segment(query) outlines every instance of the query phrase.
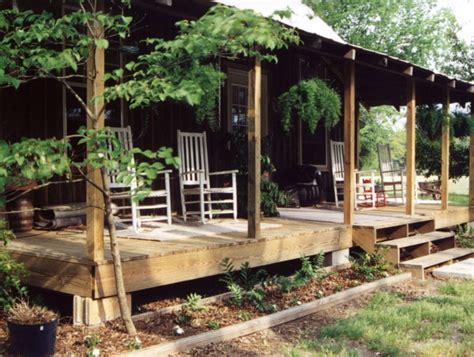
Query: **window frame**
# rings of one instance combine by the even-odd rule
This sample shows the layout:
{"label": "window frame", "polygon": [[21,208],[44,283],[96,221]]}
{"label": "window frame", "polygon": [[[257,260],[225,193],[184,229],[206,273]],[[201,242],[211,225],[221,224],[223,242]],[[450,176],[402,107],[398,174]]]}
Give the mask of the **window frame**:
{"label": "window frame", "polygon": [[[244,87],[248,90],[248,71],[231,67],[227,69],[227,78],[226,82],[227,92],[227,130],[230,134],[233,132],[232,109],[233,105],[232,88],[234,86]],[[262,92],[261,121],[261,133],[262,137],[268,135],[268,91],[267,89],[268,77],[266,73],[262,73]],[[248,103],[246,107],[248,108]]]}

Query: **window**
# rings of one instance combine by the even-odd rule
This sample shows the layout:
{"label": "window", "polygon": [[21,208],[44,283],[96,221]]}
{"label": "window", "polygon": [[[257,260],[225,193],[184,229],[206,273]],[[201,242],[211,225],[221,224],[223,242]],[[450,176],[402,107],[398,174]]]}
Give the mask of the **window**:
{"label": "window", "polygon": [[246,127],[247,125],[248,96],[248,88],[249,87],[235,84],[231,84],[231,98],[232,96],[231,105],[231,121],[232,131],[241,127]]}
{"label": "window", "polygon": [[[248,73],[247,71],[230,68],[227,74],[227,86],[228,90],[227,94],[228,102],[228,130],[231,132],[240,128],[246,128],[248,124],[247,122],[248,102]],[[262,136],[267,135],[267,87],[267,76],[262,73],[262,113],[261,111],[262,119]]]}

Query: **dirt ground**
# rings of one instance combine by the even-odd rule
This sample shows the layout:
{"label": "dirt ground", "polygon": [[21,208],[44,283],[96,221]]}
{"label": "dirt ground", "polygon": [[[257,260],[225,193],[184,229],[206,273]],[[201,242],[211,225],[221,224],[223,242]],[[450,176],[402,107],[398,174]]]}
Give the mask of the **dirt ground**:
{"label": "dirt ground", "polygon": [[[366,305],[372,294],[366,294],[357,299],[345,304],[339,305],[324,311],[301,319],[250,335],[217,344],[211,344],[206,346],[193,349],[187,352],[178,354],[178,356],[220,356],[224,355],[243,356],[284,356],[286,349],[295,345],[302,339],[307,339],[316,338],[319,334],[321,327],[334,321],[354,314],[358,309]],[[441,280],[429,279],[424,282],[412,280],[408,282],[404,282],[386,289],[389,291],[399,292],[408,297],[417,297],[429,295],[436,290]],[[371,356],[380,355],[370,351],[364,350],[364,355]]]}

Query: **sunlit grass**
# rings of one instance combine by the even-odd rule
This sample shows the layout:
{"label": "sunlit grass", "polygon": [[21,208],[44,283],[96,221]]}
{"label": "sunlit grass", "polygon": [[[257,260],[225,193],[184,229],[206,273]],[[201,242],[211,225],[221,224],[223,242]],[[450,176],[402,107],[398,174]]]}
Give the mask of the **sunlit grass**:
{"label": "sunlit grass", "polygon": [[[395,293],[380,292],[375,295],[367,306],[354,315],[322,328],[320,335],[316,338],[300,341],[296,346],[287,350],[287,354],[294,356],[310,354],[314,355],[353,356],[362,355],[362,351],[366,349],[392,356],[418,355],[425,356],[474,356],[474,281],[464,281],[462,282],[450,282],[442,285],[436,294],[411,300]],[[355,349],[354,345],[363,347]]]}

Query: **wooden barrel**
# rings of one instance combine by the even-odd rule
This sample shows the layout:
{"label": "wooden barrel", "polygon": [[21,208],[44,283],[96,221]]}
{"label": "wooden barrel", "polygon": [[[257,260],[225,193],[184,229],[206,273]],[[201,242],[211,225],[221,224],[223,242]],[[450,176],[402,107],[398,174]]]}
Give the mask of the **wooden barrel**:
{"label": "wooden barrel", "polygon": [[33,230],[34,213],[33,209],[34,207],[32,201],[31,195],[25,195],[7,204],[7,210],[10,212],[16,212],[14,213],[9,213],[8,216],[9,224],[10,228],[15,232],[27,232]]}

